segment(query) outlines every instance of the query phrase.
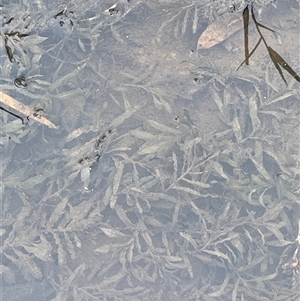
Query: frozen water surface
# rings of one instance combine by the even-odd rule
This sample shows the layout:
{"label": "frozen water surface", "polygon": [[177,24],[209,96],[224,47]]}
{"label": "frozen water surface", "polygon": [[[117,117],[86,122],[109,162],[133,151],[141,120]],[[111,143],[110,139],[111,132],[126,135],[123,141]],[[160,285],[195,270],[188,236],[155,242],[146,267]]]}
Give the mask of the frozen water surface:
{"label": "frozen water surface", "polygon": [[[1,111],[1,277],[1,292],[3,300],[123,300],[296,300],[300,293],[297,284],[299,269],[299,83],[284,70],[285,84],[262,42],[251,57],[249,66],[244,65],[237,71],[244,58],[243,10],[249,1],[183,1],[167,0],[71,1],[26,0],[20,1],[1,1],[1,89],[55,123],[59,129],[50,129],[25,117],[25,125],[19,119],[5,111]],[[261,29],[265,39],[299,75],[299,1],[257,1],[253,5],[257,21],[274,30]],[[249,49],[253,49],[260,37],[250,17],[249,32]],[[213,28],[215,45],[202,44],[209,28]],[[225,29],[237,22],[230,35]]]}

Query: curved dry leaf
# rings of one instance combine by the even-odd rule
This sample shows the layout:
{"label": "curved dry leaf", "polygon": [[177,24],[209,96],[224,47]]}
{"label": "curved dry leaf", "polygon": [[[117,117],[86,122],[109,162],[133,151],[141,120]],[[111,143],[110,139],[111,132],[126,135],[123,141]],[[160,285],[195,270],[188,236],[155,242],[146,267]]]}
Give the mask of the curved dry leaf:
{"label": "curved dry leaf", "polygon": [[207,49],[212,47],[224,41],[235,33],[239,30],[243,28],[242,19],[240,14],[224,14],[215,21],[209,25],[199,38],[197,45],[197,49]]}

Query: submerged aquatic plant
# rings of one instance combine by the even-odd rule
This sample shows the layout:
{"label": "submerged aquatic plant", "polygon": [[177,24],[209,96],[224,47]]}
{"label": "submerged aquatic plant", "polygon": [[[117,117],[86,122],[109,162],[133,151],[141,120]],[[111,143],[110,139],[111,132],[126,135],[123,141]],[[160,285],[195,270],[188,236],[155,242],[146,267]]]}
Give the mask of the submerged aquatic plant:
{"label": "submerged aquatic plant", "polygon": [[297,74],[286,62],[275,50],[268,45],[260,29],[263,28],[273,32],[275,31],[262,24],[257,21],[253,9],[253,5],[251,8],[251,15],[254,22],[257,30],[260,36],[259,40],[251,52],[249,54],[248,39],[249,13],[249,9],[248,4],[243,11],[244,33],[244,41],[245,55],[245,59],[238,68],[237,70],[245,63],[247,66],[249,63],[249,59],[254,53],[257,48],[262,41],[265,45],[272,61],[279,73],[284,82],[287,84],[287,82],[284,76],[281,68],[285,69],[285,70],[299,82],[300,82],[300,78]]}

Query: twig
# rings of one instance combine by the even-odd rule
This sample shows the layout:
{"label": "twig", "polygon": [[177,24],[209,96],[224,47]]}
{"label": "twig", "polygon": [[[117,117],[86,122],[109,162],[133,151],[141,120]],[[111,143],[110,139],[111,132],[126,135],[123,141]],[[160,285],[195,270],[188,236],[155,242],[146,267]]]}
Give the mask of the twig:
{"label": "twig", "polygon": [[25,105],[20,102],[12,97],[1,91],[0,92],[0,102],[1,102],[6,105],[27,116],[27,118],[30,118],[51,128],[57,129],[57,126],[55,125],[45,117],[39,115],[36,111]]}

